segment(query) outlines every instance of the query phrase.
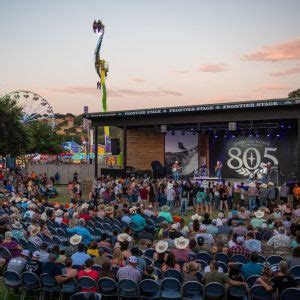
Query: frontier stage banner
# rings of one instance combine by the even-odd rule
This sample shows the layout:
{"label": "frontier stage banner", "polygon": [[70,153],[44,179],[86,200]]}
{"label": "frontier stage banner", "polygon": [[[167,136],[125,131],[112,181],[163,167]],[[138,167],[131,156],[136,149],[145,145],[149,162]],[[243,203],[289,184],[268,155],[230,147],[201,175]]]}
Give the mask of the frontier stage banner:
{"label": "frontier stage banner", "polygon": [[292,134],[277,137],[248,137],[244,136],[219,139],[210,138],[210,169],[211,175],[214,175],[214,168],[218,160],[222,162],[223,166],[222,173],[222,178],[247,179],[253,175],[262,173],[264,164],[269,162],[273,165],[272,172],[272,180],[276,181],[289,177],[296,172],[296,168],[295,164],[296,158],[296,137]]}
{"label": "frontier stage banner", "polygon": [[198,134],[193,135],[191,132],[185,132],[183,136],[181,131],[175,131],[173,136],[169,131],[165,138],[165,152],[166,170],[169,175],[171,172],[171,167],[173,163],[177,160],[180,164],[182,168],[181,173],[183,175],[187,175],[192,174],[194,170],[198,168]]}

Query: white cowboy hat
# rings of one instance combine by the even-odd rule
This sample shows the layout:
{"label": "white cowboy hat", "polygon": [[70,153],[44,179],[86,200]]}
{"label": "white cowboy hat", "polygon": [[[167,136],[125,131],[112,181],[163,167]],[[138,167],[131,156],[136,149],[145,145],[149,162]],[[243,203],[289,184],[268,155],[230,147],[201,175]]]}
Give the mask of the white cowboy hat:
{"label": "white cowboy hat", "polygon": [[191,219],[194,220],[199,220],[200,221],[202,217],[200,215],[196,214],[195,214],[191,216]]}
{"label": "white cowboy hat", "polygon": [[264,182],[261,186],[261,188],[267,188],[267,184],[265,183]]}
{"label": "white cowboy hat", "polygon": [[169,189],[173,188],[173,184],[171,183],[170,182],[167,186],[168,190]]}
{"label": "white cowboy hat", "polygon": [[59,217],[63,215],[63,210],[59,209],[55,211],[55,217]]}
{"label": "white cowboy hat", "polygon": [[77,234],[76,234],[72,236],[69,241],[71,245],[75,246],[79,244],[80,244],[80,243],[82,240],[82,236]]}
{"label": "white cowboy hat", "polygon": [[117,237],[117,238],[119,242],[123,242],[126,241],[131,242],[132,238],[132,237],[125,233],[121,233],[123,234],[119,234]]}
{"label": "white cowboy hat", "polygon": [[161,211],[166,212],[170,210],[169,206],[165,205],[161,207]]}
{"label": "white cowboy hat", "polygon": [[274,186],[274,183],[272,182],[268,182],[269,187],[270,186]]}
{"label": "white cowboy hat", "polygon": [[20,222],[16,221],[13,225],[12,223],[12,228],[15,229],[22,229],[22,226]]}
{"label": "white cowboy hat", "polygon": [[258,218],[263,218],[265,213],[266,212],[264,212],[260,210],[259,210],[255,212],[254,213],[255,217]]}
{"label": "white cowboy hat", "polygon": [[81,206],[82,209],[87,209],[89,206],[89,204],[87,203],[83,203]]}
{"label": "white cowboy hat", "polygon": [[188,247],[189,243],[189,239],[187,239],[182,236],[178,238],[175,238],[174,243],[176,248],[180,249],[184,249]]}
{"label": "white cowboy hat", "polygon": [[174,230],[178,230],[178,226],[179,228],[178,223],[173,223],[175,224],[172,224],[171,228]]}
{"label": "white cowboy hat", "polygon": [[168,247],[168,243],[164,241],[160,241],[156,243],[155,247],[155,251],[158,253],[163,253],[167,251]]}
{"label": "white cowboy hat", "polygon": [[224,218],[225,216],[223,212],[219,212],[218,214],[218,218]]}
{"label": "white cowboy hat", "polygon": [[32,228],[30,230],[30,236],[34,236],[38,234],[40,231],[40,227],[36,226],[32,226]]}
{"label": "white cowboy hat", "polygon": [[249,185],[249,187],[256,187],[256,184],[254,182],[250,182]]}

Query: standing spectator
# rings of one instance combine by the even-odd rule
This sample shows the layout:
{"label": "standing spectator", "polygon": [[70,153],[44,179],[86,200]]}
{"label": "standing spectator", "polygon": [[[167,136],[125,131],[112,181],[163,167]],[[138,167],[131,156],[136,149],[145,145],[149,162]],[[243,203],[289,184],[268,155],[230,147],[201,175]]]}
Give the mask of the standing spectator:
{"label": "standing spectator", "polygon": [[119,281],[123,279],[128,279],[138,282],[142,279],[142,276],[141,271],[136,268],[137,264],[137,257],[133,256],[130,256],[128,260],[128,265],[125,266],[120,268],[117,273],[116,277]]}
{"label": "standing spectator", "polygon": [[257,190],[255,182],[250,182],[249,185],[248,192],[247,190],[248,202],[248,206],[250,211],[253,211],[256,206],[256,199],[258,195],[258,188]]}
{"label": "standing spectator", "polygon": [[176,193],[175,191],[172,183],[168,183],[168,184],[167,188],[165,192],[167,201],[166,205],[170,208],[171,212],[173,211],[174,207],[174,205]]}
{"label": "standing spectator", "polygon": [[263,183],[260,187],[258,194],[259,196],[259,201],[260,207],[263,206],[263,207],[267,207],[268,203],[268,187],[266,183]]}
{"label": "standing spectator", "polygon": [[189,190],[187,184],[184,184],[181,191],[181,203],[180,212],[185,215],[187,214],[188,201],[189,197]]}
{"label": "standing spectator", "polygon": [[279,196],[280,194],[280,201],[284,201],[282,202],[287,203],[288,197],[290,190],[290,189],[286,182],[284,182],[284,183],[281,187],[280,192]]}

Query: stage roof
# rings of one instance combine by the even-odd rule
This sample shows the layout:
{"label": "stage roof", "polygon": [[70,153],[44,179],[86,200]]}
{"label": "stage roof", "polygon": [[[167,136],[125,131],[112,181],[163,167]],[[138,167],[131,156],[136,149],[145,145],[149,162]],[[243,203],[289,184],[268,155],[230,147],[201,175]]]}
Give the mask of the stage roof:
{"label": "stage roof", "polygon": [[173,124],[192,123],[215,122],[242,121],[296,119],[300,118],[300,98],[283,98],[279,99],[257,100],[250,101],[209,104],[158,108],[118,111],[91,113],[85,114],[84,117],[92,121],[92,126],[143,126],[152,125]]}

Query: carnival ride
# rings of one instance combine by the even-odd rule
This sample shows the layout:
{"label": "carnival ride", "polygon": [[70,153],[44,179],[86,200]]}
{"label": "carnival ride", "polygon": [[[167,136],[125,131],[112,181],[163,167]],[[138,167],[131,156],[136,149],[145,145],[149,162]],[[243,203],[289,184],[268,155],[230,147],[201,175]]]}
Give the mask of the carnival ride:
{"label": "carnival ride", "polygon": [[14,91],[7,94],[10,98],[16,101],[18,105],[22,110],[22,123],[28,123],[38,121],[42,121],[48,124],[54,131],[55,125],[55,115],[52,107],[48,101],[44,98],[38,94],[27,90],[17,90],[19,91]]}
{"label": "carnival ride", "polygon": [[[96,21],[96,19],[93,23],[93,31],[99,36],[95,51],[95,70],[99,77],[99,81],[97,83],[97,89],[101,90],[102,92],[102,108],[103,112],[107,112],[107,94],[105,80],[107,76],[109,69],[107,62],[103,59],[100,58],[100,52],[103,39],[105,30],[105,26],[100,20]],[[104,129],[105,139],[106,150],[110,151],[109,147],[110,143],[109,134],[109,127],[105,125]]]}

